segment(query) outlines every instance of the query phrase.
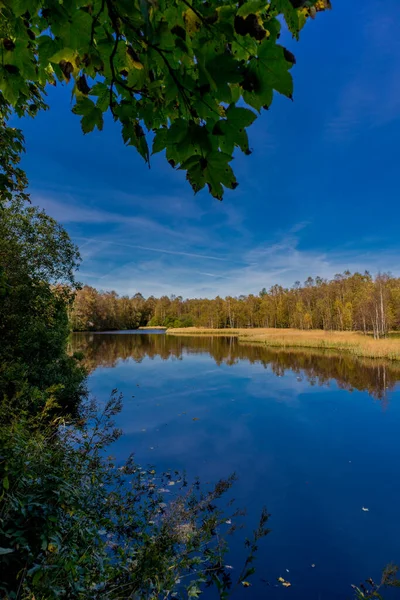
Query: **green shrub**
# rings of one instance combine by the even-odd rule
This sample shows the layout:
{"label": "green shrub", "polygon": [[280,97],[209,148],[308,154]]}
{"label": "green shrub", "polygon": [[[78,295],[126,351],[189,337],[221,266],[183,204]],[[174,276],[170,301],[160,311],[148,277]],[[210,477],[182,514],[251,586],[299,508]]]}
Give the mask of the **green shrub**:
{"label": "green shrub", "polygon": [[[222,523],[226,529],[227,516],[218,509],[218,500],[232,485],[234,477],[221,481],[209,492],[202,492],[197,481],[192,487],[179,472],[168,472],[158,476],[153,468],[140,468],[131,456],[124,465],[118,467],[112,457],[105,456],[108,446],[119,437],[120,431],[114,428],[113,417],[121,410],[121,399],[114,394],[101,413],[94,401],[86,404],[78,421],[67,424],[59,417],[43,429],[25,418],[0,427],[2,496],[0,518],[0,564],[2,576],[0,591],[8,598],[46,599],[97,598],[167,598],[175,593],[182,597],[197,597],[204,585],[216,584],[221,598],[225,597],[232,583],[229,569],[225,568],[223,558],[228,546],[218,531]],[[269,515],[263,511],[260,523],[249,546],[249,557],[236,585],[254,571],[249,566],[255,552],[257,540],[269,531],[264,527]],[[240,513],[236,511],[234,521],[239,519]],[[166,494],[173,488],[175,494]]]}

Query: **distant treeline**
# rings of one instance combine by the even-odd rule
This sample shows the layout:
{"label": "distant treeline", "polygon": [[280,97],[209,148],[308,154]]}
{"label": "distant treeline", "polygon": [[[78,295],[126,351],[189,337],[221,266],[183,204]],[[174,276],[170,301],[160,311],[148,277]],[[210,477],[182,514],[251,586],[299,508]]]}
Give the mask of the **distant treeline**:
{"label": "distant treeline", "polygon": [[131,297],[119,295],[115,292],[100,292],[90,286],[84,286],[77,294],[70,318],[74,331],[133,329],[142,326],[157,326],[176,327],[195,326],[217,328],[262,327],[338,330],[360,330],[366,332],[373,332],[376,337],[384,336],[388,331],[400,329],[400,279],[387,274],[380,274],[374,278],[367,272],[363,274],[346,271],[330,280],[310,277],[302,284],[298,281],[289,289],[276,284],[268,290],[262,289],[259,295],[253,295],[208,299],[184,299],[180,296],[144,297],[139,292]]}

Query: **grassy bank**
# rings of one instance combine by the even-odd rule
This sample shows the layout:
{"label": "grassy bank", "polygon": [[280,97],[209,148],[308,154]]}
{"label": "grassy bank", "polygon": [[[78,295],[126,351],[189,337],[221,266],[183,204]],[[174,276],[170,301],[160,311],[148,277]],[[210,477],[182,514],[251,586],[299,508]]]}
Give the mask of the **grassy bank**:
{"label": "grassy bank", "polygon": [[270,328],[248,329],[212,329],[192,327],[188,328],[182,328],[168,329],[166,333],[176,335],[232,335],[239,338],[239,342],[247,342],[258,343],[273,347],[292,348],[306,348],[329,349],[369,358],[385,358],[391,360],[400,360],[400,338],[392,338],[375,340],[370,336],[366,336],[357,332],[348,332],[313,330],[308,331],[292,329],[274,329]]}
{"label": "grassy bank", "polygon": [[164,326],[142,326],[137,328],[139,329],[137,330],[165,330],[168,328]]}

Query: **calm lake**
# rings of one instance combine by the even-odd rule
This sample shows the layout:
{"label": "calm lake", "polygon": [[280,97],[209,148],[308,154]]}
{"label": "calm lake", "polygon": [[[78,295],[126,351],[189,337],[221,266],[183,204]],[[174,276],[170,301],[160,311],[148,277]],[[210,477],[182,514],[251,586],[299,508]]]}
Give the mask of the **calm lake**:
{"label": "calm lake", "polygon": [[[264,504],[271,514],[269,525],[272,531],[261,543],[251,588],[240,588],[236,595],[245,598],[289,598],[297,600],[343,600],[354,597],[351,586],[369,577],[379,579],[381,570],[389,561],[400,563],[400,365],[325,353],[293,352],[239,344],[236,339],[227,337],[179,337],[156,333],[73,334],[72,347],[85,353],[85,363],[90,370],[89,389],[100,401],[108,398],[112,389],[117,388],[124,396],[124,409],[117,422],[125,434],[114,447],[114,455],[121,461],[133,451],[140,465],[153,464],[159,470],[171,469],[186,470],[189,479],[199,475],[202,482],[214,482],[236,471],[238,479],[232,491],[238,506],[246,507],[245,528],[230,539],[231,553],[226,561],[239,571],[244,554],[243,541],[247,532],[253,528]],[[277,584],[278,576],[292,583],[289,589]],[[384,593],[385,598],[397,598],[400,594],[393,590]]]}

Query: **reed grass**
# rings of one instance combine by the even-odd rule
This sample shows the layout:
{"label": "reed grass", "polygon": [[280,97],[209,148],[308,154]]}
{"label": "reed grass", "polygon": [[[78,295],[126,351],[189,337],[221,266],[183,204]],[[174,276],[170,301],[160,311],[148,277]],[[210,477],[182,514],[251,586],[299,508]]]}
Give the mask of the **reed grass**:
{"label": "reed grass", "polygon": [[376,340],[369,335],[364,335],[358,332],[348,332],[313,330],[281,329],[266,328],[246,329],[214,329],[192,327],[184,328],[167,329],[167,334],[180,335],[221,335],[238,337],[240,342],[247,342],[258,343],[273,347],[292,348],[305,348],[328,349],[349,353],[356,356],[372,358],[384,358],[390,360],[400,360],[400,338],[388,338]]}

